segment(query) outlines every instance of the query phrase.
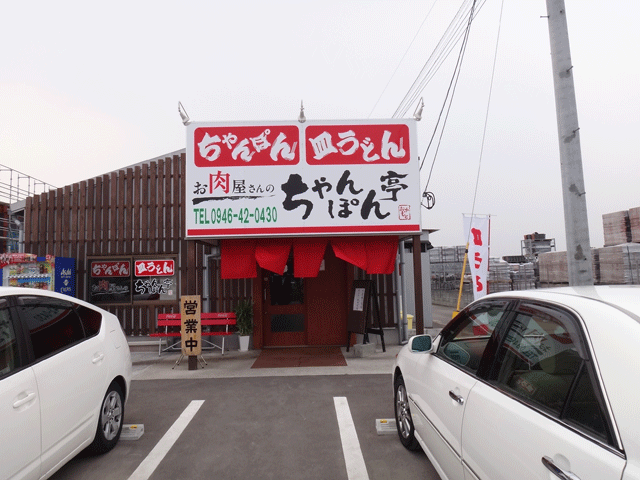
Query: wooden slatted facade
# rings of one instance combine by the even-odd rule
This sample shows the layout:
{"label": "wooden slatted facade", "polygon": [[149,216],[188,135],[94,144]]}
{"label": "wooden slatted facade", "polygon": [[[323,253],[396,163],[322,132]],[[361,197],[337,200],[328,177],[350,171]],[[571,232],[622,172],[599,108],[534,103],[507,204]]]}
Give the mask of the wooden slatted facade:
{"label": "wooden slatted facade", "polygon": [[[88,268],[91,257],[126,256],[141,258],[148,256],[176,256],[179,282],[179,295],[203,294],[204,262],[212,247],[204,243],[184,240],[185,222],[184,214],[185,190],[185,153],[138,165],[27,198],[25,206],[25,251],[40,256],[50,255],[76,258],[77,297],[86,300],[88,296]],[[124,305],[100,305],[120,317],[127,335],[146,335],[155,330],[155,320],[158,313],[178,311],[178,301],[172,302],[153,302]]]}
{"label": "wooden slatted facade", "polygon": [[[220,276],[220,257],[211,255],[217,242],[188,241],[184,239],[185,225],[185,177],[186,154],[150,161],[27,198],[24,213],[25,230],[24,251],[41,256],[49,255],[76,258],[76,294],[79,299],[88,300],[90,260],[99,257],[161,258],[169,256],[176,259],[179,287],[178,296],[199,294],[208,302],[208,311],[231,311],[241,299],[250,299],[261,292],[261,283],[251,279],[223,280]],[[179,312],[178,300],[172,301],[131,302],[127,304],[99,305],[119,317],[127,335],[138,336],[154,332],[158,313]],[[377,285],[382,327],[395,326],[394,304],[396,291],[392,275],[369,275],[354,266],[350,279],[373,279]]]}

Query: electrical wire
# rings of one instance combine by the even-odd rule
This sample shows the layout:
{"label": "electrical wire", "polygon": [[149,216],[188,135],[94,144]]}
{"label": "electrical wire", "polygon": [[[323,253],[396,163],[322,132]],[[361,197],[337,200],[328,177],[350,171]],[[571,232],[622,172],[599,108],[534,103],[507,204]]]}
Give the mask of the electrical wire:
{"label": "electrical wire", "polygon": [[467,3],[474,0],[465,0],[461,6],[441,38],[438,44],[416,78],[394,114],[394,117],[401,117],[405,114],[437,71],[443,62],[448,56],[451,50],[460,37],[460,27],[464,25],[464,20],[467,15]]}
{"label": "electrical wire", "polygon": [[404,60],[407,54],[411,48],[423,27],[430,15],[434,7],[438,0],[434,0],[434,1],[413,38],[403,55],[380,95],[370,113],[368,118],[370,118],[390,84],[397,72],[400,66]]}
{"label": "electrical wire", "polygon": [[498,26],[498,31],[496,40],[490,85],[485,117],[479,160],[473,199],[471,216],[473,218],[477,196],[482,161],[486,136],[490,107],[494,82],[498,51],[502,19],[504,4],[504,0],[502,0]]}
{"label": "electrical wire", "polygon": [[405,115],[418,98],[426,86],[431,80],[448,57],[452,50],[464,34],[469,17],[473,20],[487,0],[464,0],[453,19],[450,23],[435,49],[425,63],[411,86],[400,103],[392,118],[399,118]]}
{"label": "electrical wire", "polygon": [[422,170],[425,161],[434,139],[438,131],[445,108],[447,111],[442,126],[440,129],[440,135],[437,148],[433,160],[430,171],[424,191],[425,193],[428,187],[439,149],[444,131],[444,127],[449,114],[453,98],[461,70],[462,63],[468,42],[470,29],[473,18],[473,5],[472,5],[463,40],[456,64],[454,70],[446,95],[430,140],[425,151],[422,162],[420,166],[420,171]]}

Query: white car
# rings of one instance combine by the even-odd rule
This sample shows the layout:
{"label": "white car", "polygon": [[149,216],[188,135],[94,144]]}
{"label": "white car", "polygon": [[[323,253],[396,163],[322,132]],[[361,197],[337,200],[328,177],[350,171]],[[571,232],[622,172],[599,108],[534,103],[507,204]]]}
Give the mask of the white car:
{"label": "white car", "polygon": [[402,444],[409,449],[423,449],[442,479],[461,480],[565,479],[569,480],[640,479],[640,415],[637,410],[640,397],[640,286],[597,286],[496,293],[472,303],[449,323],[435,339],[427,335],[413,336],[398,355],[393,370],[394,400],[397,429]]}
{"label": "white car", "polygon": [[46,479],[86,447],[99,454],[113,448],[119,439],[123,423],[124,407],[130,387],[132,365],[128,344],[119,322],[115,316],[90,304],[65,295],[35,289],[0,287],[0,442],[2,453],[0,464],[0,479]]}

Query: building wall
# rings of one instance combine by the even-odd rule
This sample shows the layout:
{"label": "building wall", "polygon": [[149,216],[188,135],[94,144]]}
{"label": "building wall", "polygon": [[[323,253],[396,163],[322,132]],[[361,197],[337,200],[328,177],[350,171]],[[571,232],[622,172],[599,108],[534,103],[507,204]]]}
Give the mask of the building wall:
{"label": "building wall", "polygon": [[[179,287],[178,298],[182,295],[202,294],[205,256],[211,249],[210,245],[184,240],[185,222],[184,215],[185,187],[185,153],[137,165],[27,198],[25,205],[25,252],[40,256],[49,255],[76,258],[77,297],[87,300],[88,257],[103,256],[131,256],[136,259],[151,256],[176,255]],[[145,335],[155,330],[157,313],[179,311],[177,302],[149,302],[100,306],[120,317],[127,335]]]}
{"label": "building wall", "polygon": [[[153,257],[176,256],[179,290],[176,295],[202,295],[203,307],[208,311],[231,311],[240,300],[254,296],[258,285],[252,279],[224,280],[220,278],[220,261],[216,241],[185,241],[185,153],[179,153],[169,157],[150,161],[27,198],[25,204],[25,228],[24,251],[41,256],[49,255],[76,258],[77,298],[88,300],[88,283],[90,262],[97,257],[129,257],[133,259],[144,259]],[[99,305],[118,316],[127,335],[145,335],[155,331],[157,314],[169,312],[179,312],[179,301],[149,301]],[[382,326],[391,326],[395,324],[393,304],[395,293],[391,275],[367,275],[356,267],[353,278],[369,278],[377,282]],[[344,302],[348,302],[351,285],[347,285]]]}

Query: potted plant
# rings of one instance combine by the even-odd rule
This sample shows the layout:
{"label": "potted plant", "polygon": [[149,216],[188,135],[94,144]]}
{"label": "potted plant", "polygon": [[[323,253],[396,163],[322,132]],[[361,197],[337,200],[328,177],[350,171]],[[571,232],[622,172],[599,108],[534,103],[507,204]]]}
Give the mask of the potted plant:
{"label": "potted plant", "polygon": [[235,307],[234,312],[236,315],[236,326],[239,337],[240,351],[247,351],[248,349],[250,336],[253,330],[253,302],[249,300],[243,300]]}

